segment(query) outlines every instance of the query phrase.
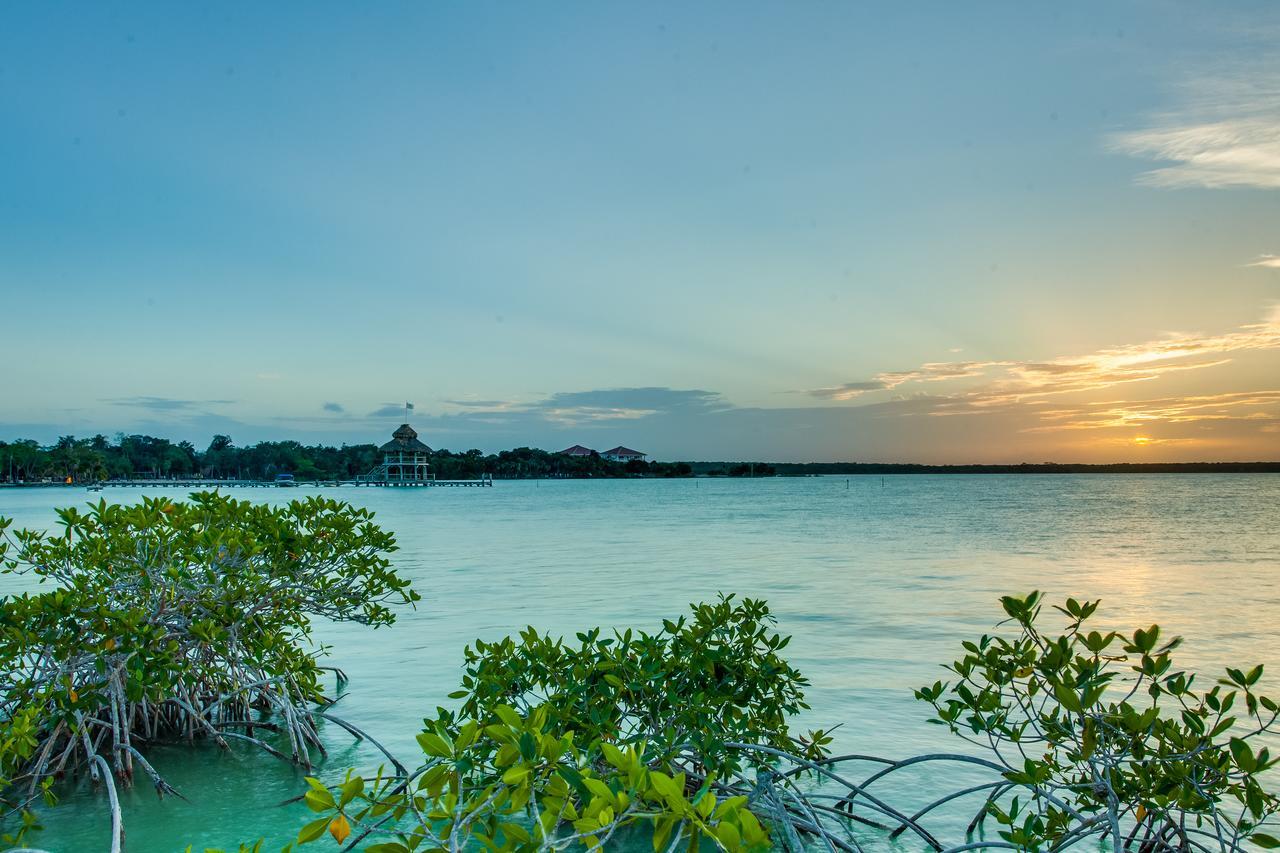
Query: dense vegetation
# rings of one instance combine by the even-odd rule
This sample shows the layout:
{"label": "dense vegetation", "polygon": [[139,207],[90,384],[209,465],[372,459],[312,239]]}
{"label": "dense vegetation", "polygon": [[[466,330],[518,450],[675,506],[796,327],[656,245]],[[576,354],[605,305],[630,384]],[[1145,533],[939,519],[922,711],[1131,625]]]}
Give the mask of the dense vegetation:
{"label": "dense vegetation", "polygon": [[[333,446],[305,445],[295,441],[260,442],[250,447],[236,447],[228,436],[217,434],[203,452],[187,441],[174,443],[166,439],[142,435],[118,435],[112,440],[99,434],[86,440],[64,435],[53,446],[43,447],[33,440],[0,441],[0,481],[27,482],[43,480],[86,482],[129,477],[161,478],[204,477],[212,478],[269,480],[285,472],[301,480],[350,479],[369,472],[382,458],[375,444]],[[463,452],[434,451],[429,462],[438,479],[471,479],[486,473],[498,478],[609,477],[649,476],[662,477],[690,476],[692,468],[686,463],[614,462],[597,456],[573,457],[527,447],[487,455],[476,449]]]}
{"label": "dense vegetation", "polygon": [[1181,638],[1162,639],[1158,624],[1126,635],[1087,629],[1100,603],[1071,600],[1056,609],[1068,623],[1062,633],[1048,633],[1041,627],[1042,599],[1038,591],[1024,598],[1004,597],[1001,604],[1017,630],[1013,637],[987,636],[964,644],[965,655],[948,666],[954,680],[922,688],[915,695],[933,706],[936,721],[987,753],[1002,777],[991,784],[980,819],[994,818],[1000,839],[1017,850],[1064,849],[1074,846],[1145,851],[1236,850],[1248,838],[1263,847],[1280,847],[1280,841],[1256,830],[1280,808],[1280,800],[1263,788],[1262,774],[1277,762],[1263,743],[1276,729],[1278,703],[1256,692],[1263,668],[1230,669],[1211,687],[1197,687],[1197,676],[1175,668],[1172,656]]}
{"label": "dense vegetation", "polygon": [[[117,478],[177,478],[198,476],[211,478],[269,480],[284,472],[300,480],[350,479],[370,471],[382,459],[375,445],[305,445],[295,441],[271,441],[238,448],[227,435],[216,435],[203,452],[187,441],[177,442],[151,436],[117,434],[112,440],[100,434],[86,440],[65,435],[48,447],[29,439],[0,443],[0,482],[66,481],[78,483]],[[471,479],[487,474],[500,479],[724,476],[733,477],[809,476],[824,475],[1072,473],[1213,473],[1280,472],[1280,462],[1113,464],[928,465],[885,463],[646,462],[617,463],[596,456],[572,457],[539,449],[523,447],[488,455],[477,449],[460,452],[436,449],[430,459],[432,470],[439,479]]]}
{"label": "dense vegetation", "polygon": [[[386,554],[395,549],[394,539],[375,525],[367,511],[317,497],[274,508],[205,492],[184,503],[152,498],[132,507],[101,503],[86,512],[60,510],[61,533],[14,530],[0,518],[0,571],[32,574],[55,589],[0,599],[0,799],[19,812],[65,774],[86,771],[109,790],[114,808],[116,846],[121,833],[115,786],[131,784],[139,770],[148,776],[159,794],[175,793],[145,758],[149,745],[165,740],[206,738],[220,745],[239,739],[310,767],[312,750],[323,751],[314,720],[327,716],[319,649],[310,645],[311,620],[316,616],[380,627],[395,621],[388,604],[416,602],[418,596],[390,567]],[[262,732],[276,732],[275,747],[261,738]]]}
{"label": "dense vegetation", "polygon": [[[778,655],[787,640],[770,630],[771,616],[763,601],[723,599],[694,607],[691,618],[666,623],[654,635],[628,631],[605,636],[599,628],[578,634],[574,645],[530,629],[518,638],[468,647],[458,713],[440,709],[417,738],[423,755],[411,773],[366,777],[353,773],[332,790],[313,778],[306,805],[322,815],[300,830],[299,843],[314,841],[328,833],[340,843],[370,840],[369,853],[489,848],[527,851],[601,847],[622,829],[641,825],[653,834],[655,850],[705,842],[729,851],[769,847],[766,801],[728,793],[750,768],[771,763],[731,746],[739,741],[790,752],[806,748],[789,734],[787,718],[803,707],[803,678]],[[788,810],[782,783],[771,801]],[[794,819],[809,827],[806,815],[795,811]],[[808,745],[824,739],[822,733],[812,733]]]}
{"label": "dense vegetation", "polygon": [[[918,849],[1058,851],[1074,847],[1157,853],[1243,850],[1246,840],[1267,849],[1280,843],[1258,827],[1280,809],[1280,801],[1262,787],[1262,774],[1277,762],[1259,740],[1275,729],[1277,704],[1255,691],[1263,670],[1231,670],[1209,690],[1194,690],[1195,677],[1172,667],[1177,640],[1161,643],[1158,625],[1125,636],[1084,629],[1098,602],[1065,602],[1066,631],[1055,636],[1040,629],[1040,594],[1001,602],[1018,630],[1014,637],[981,637],[950,668],[955,680],[922,688],[916,695],[934,707],[936,721],[977,748],[971,753],[921,755],[899,760],[826,754],[827,733],[792,736],[786,719],[802,707],[804,679],[779,656],[788,639],[773,632],[764,602],[723,598],[654,633],[584,631],[573,645],[529,629],[518,637],[468,648],[458,713],[439,708],[418,737],[422,754],[413,772],[366,777],[352,771],[334,787],[312,778],[304,801],[318,816],[298,833],[302,845],[329,835],[347,850],[367,841],[370,853],[594,850],[629,830],[644,829],[656,853],[710,846],[728,853],[776,848],[859,851],[854,825],[870,827],[891,838],[910,832]],[[871,789],[888,775],[926,771],[918,784],[941,795],[923,807],[899,809]],[[968,801],[976,813],[964,838],[947,845],[929,824],[942,806],[961,808]],[[976,767],[988,781],[949,790],[943,763]]]}

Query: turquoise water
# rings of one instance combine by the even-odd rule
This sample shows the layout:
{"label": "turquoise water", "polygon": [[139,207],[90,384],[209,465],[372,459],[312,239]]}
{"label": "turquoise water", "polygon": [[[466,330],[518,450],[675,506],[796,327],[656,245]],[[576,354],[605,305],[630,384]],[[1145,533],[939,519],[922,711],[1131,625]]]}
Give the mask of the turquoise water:
{"label": "turquoise water", "polygon": [[[1158,623],[1188,639],[1180,662],[1205,670],[1242,662],[1264,662],[1271,694],[1280,693],[1280,475],[954,476],[950,475],[748,480],[588,481],[499,482],[494,489],[383,490],[349,488],[324,492],[369,507],[399,539],[396,567],[413,580],[425,599],[388,630],[324,624],[318,633],[353,679],[339,711],[396,751],[411,756],[420,721],[457,686],[463,645],[477,637],[496,638],[528,625],[568,633],[588,625],[652,627],[692,602],[730,591],[770,600],[783,632],[794,635],[789,658],[813,680],[805,726],[844,724],[837,732],[837,749],[900,756],[953,745],[910,694],[913,688],[942,676],[938,665],[953,658],[961,640],[991,629],[999,619],[998,595],[1041,588],[1055,597],[1103,598],[1100,622],[1119,628]],[[250,751],[160,749],[156,765],[191,801],[158,800],[143,783],[125,794],[126,848],[135,853],[225,844],[266,836],[271,851],[290,841],[308,813],[277,804],[301,791],[301,771]],[[105,850],[109,818],[100,797],[69,789],[62,805],[43,813],[48,830],[39,843],[51,851]],[[26,526],[53,527],[53,508],[99,498],[78,489],[0,490],[0,513]],[[330,729],[331,757],[320,773],[379,763],[375,752]],[[284,502],[309,489],[241,491],[247,499]],[[137,500],[138,490],[106,491],[108,500]],[[0,577],[0,593],[21,589],[27,581]],[[945,788],[945,779],[922,777],[919,786]]]}

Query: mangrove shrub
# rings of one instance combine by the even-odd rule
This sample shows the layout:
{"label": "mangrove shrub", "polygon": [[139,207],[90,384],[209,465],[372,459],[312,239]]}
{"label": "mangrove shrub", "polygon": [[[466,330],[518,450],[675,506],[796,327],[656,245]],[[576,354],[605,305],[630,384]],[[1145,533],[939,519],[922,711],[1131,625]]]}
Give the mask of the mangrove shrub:
{"label": "mangrove shrub", "polygon": [[529,628],[518,637],[468,646],[458,713],[440,708],[417,739],[423,755],[410,773],[368,778],[353,774],[332,789],[313,779],[305,800],[320,816],[301,830],[297,841],[307,843],[328,835],[351,845],[377,832],[369,853],[401,853],[421,849],[457,851],[478,844],[488,849],[530,851],[601,847],[625,827],[642,825],[652,833],[655,850],[704,843],[729,851],[766,849],[772,844],[766,822],[771,806],[787,811],[793,821],[816,832],[821,828],[786,797],[788,781],[756,791],[754,807],[749,805],[747,771],[768,773],[769,756],[742,748],[748,744],[819,757],[828,738],[820,731],[798,739],[789,734],[788,718],[806,707],[802,691],[808,682],[778,654],[789,640],[772,630],[773,617],[764,601],[729,597],[693,607],[691,617],[667,620],[657,632],[584,630],[572,644]]}
{"label": "mangrove shrub", "polygon": [[1025,597],[1004,597],[1001,605],[1018,631],[1013,637],[987,636],[963,644],[966,654],[949,666],[955,680],[923,688],[915,694],[935,707],[936,721],[989,754],[1004,780],[993,787],[983,812],[997,820],[999,837],[1018,849],[1064,849],[1081,843],[1147,851],[1236,850],[1246,838],[1266,848],[1280,843],[1257,828],[1280,807],[1280,800],[1264,789],[1261,774],[1277,762],[1261,739],[1276,726],[1277,702],[1256,692],[1264,668],[1230,669],[1213,686],[1199,687],[1197,676],[1176,668],[1172,655],[1181,639],[1164,640],[1158,624],[1126,634],[1086,629],[1100,602],[1068,600],[1057,608],[1067,623],[1062,633],[1047,632],[1041,627],[1042,597],[1038,591]]}
{"label": "mangrove shrub", "polygon": [[258,736],[261,730],[275,730],[289,757],[310,767],[310,750],[323,751],[314,720],[325,713],[319,649],[309,643],[315,616],[381,627],[395,621],[389,604],[415,602],[419,596],[391,569],[386,555],[396,548],[393,537],[373,523],[369,511],[317,497],[276,507],[236,500],[214,493],[200,493],[185,502],[156,497],[131,506],[100,503],[85,512],[64,508],[56,533],[11,529],[11,523],[0,518],[0,569],[32,575],[53,589],[5,598],[0,604],[0,761],[11,809],[23,806],[63,774],[84,769],[108,786],[114,803],[116,781],[128,785],[141,768],[161,795],[173,791],[146,760],[146,745],[162,740],[206,738],[221,745],[236,739],[285,755]]}

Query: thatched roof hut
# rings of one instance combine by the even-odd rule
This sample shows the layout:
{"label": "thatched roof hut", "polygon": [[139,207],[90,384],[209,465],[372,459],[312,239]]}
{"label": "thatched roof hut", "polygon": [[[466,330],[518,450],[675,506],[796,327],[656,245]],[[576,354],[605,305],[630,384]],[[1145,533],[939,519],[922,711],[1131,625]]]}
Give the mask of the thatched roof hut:
{"label": "thatched roof hut", "polygon": [[379,449],[383,454],[394,453],[424,453],[428,454],[432,452],[431,448],[418,440],[418,433],[407,423],[401,425],[393,434],[392,440],[383,445]]}

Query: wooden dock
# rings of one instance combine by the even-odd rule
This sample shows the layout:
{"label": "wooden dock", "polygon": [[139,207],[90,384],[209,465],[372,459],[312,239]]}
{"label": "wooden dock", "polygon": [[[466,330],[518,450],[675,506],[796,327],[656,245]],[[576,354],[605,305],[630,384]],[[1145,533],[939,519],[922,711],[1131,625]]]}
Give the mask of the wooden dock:
{"label": "wooden dock", "polygon": [[269,488],[280,485],[273,481],[205,479],[117,479],[74,485],[86,486],[92,490],[103,488],[145,488],[149,487],[162,488]]}
{"label": "wooden dock", "polygon": [[380,479],[368,476],[362,477],[352,481],[339,481],[336,485],[342,485],[421,488],[426,487],[493,487],[493,477],[489,474],[485,474],[477,479],[455,480],[441,480],[431,477],[420,479]]}

